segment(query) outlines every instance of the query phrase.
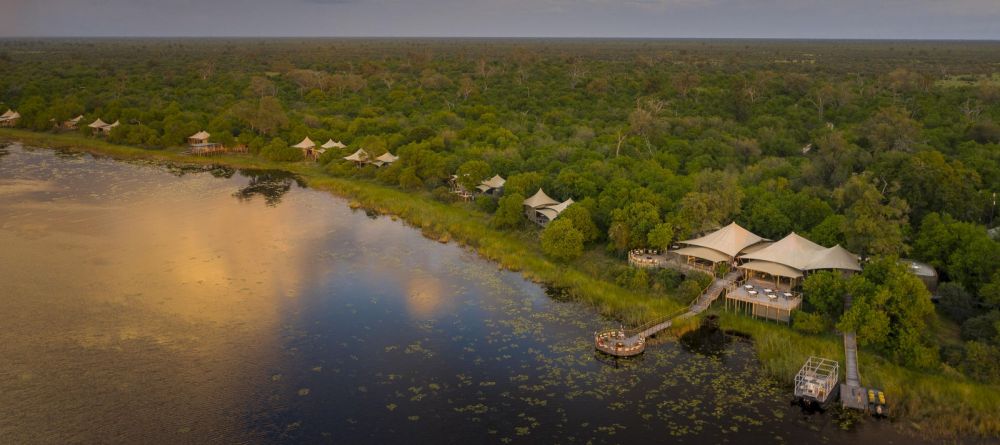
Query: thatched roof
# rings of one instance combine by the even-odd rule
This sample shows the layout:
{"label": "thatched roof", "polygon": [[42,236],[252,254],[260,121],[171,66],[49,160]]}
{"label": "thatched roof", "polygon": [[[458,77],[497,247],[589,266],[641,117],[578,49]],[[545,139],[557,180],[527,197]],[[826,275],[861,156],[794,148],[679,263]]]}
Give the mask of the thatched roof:
{"label": "thatched roof", "polygon": [[330,139],[320,147],[327,149],[334,148],[346,148],[346,145],[338,141],[334,141]]}
{"label": "thatched roof", "polygon": [[307,136],[299,143],[291,147],[294,147],[292,148],[306,149],[310,149],[315,147],[317,145]]}
{"label": "thatched roof", "polygon": [[704,236],[697,238],[679,242],[683,244],[708,248],[725,254],[731,258],[735,257],[746,248],[764,240],[765,239],[747,230],[733,222],[727,226]]}
{"label": "thatched roof", "polygon": [[532,207],[537,209],[543,207],[559,204],[559,202],[550,197],[544,193],[544,191],[540,188],[534,195],[526,199],[523,203],[524,206]]}
{"label": "thatched roof", "polygon": [[367,152],[362,149],[358,149],[355,153],[345,157],[343,159],[356,162],[366,162],[369,160],[369,156]]}

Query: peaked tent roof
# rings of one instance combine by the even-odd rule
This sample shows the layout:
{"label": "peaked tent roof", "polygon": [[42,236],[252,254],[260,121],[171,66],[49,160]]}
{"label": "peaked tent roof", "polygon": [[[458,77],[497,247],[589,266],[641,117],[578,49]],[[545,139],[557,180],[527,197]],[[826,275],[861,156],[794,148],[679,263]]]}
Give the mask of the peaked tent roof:
{"label": "peaked tent roof", "polygon": [[765,261],[780,264],[791,267],[800,271],[806,270],[809,265],[818,254],[827,249],[793,232],[792,233],[763,249],[740,256],[745,259]]}
{"label": "peaked tent roof", "polygon": [[88,127],[93,128],[102,128],[107,126],[108,124],[103,121],[99,118],[97,118],[94,122],[88,125]]}
{"label": "peaked tent roof", "polygon": [[540,187],[537,192],[532,196],[526,199],[522,204],[533,208],[537,208],[559,204],[559,203],[552,198],[545,194],[543,190]]}
{"label": "peaked tent roof", "polygon": [[207,131],[202,130],[189,137],[189,139],[203,140],[207,140],[210,136],[210,135]]}
{"label": "peaked tent roof", "polygon": [[362,149],[358,149],[355,153],[345,157],[343,159],[351,161],[360,162],[364,162],[369,160],[369,156],[367,152]]}
{"label": "peaked tent roof", "polygon": [[0,114],[0,119],[4,119],[11,118],[15,113],[12,109],[8,109],[8,110],[1,115]]}
{"label": "peaked tent roof", "polygon": [[391,153],[387,151],[387,152],[377,157],[376,160],[386,163],[390,163],[394,162],[398,160],[398,156],[395,156],[391,154]]}
{"label": "peaked tent roof", "polygon": [[547,207],[554,210],[558,213],[561,213],[566,210],[566,208],[573,204],[574,202],[571,197],[565,201],[561,203],[554,205],[549,206]]}
{"label": "peaked tent roof", "polygon": [[82,120],[83,119],[83,115],[79,115],[67,121],[75,124]]}
{"label": "peaked tent roof", "polygon": [[120,122],[121,121],[117,120],[115,122],[106,126],[107,128],[111,128],[118,127],[120,124]]}
{"label": "peaked tent roof", "polygon": [[830,269],[860,271],[862,270],[858,261],[858,256],[846,250],[838,244],[833,247],[824,250],[815,255],[804,270]]}
{"label": "peaked tent roof", "polygon": [[727,261],[732,258],[723,253],[713,249],[696,246],[690,246],[670,251],[674,253],[685,256],[691,256],[707,260],[713,262],[713,263]]}
{"label": "peaked tent roof", "polygon": [[744,249],[765,239],[745,229],[734,222],[728,225],[728,226],[701,237],[690,240],[679,242],[683,244],[708,248],[727,254],[731,258],[735,257]]}
{"label": "peaked tent roof", "polygon": [[489,179],[482,181],[481,185],[485,186],[488,188],[499,188],[503,187],[505,183],[505,179],[498,175],[496,175]]}
{"label": "peaked tent roof", "polygon": [[330,138],[327,142],[322,145],[322,148],[346,148],[346,145],[338,141],[334,141]]}
{"label": "peaked tent roof", "polygon": [[739,266],[742,268],[766,273],[770,275],[787,277],[792,278],[799,278],[803,276],[803,273],[799,270],[782,264],[765,261],[750,261]]}
{"label": "peaked tent roof", "polygon": [[313,148],[317,145],[307,136],[299,143],[293,146],[291,148],[309,149]]}

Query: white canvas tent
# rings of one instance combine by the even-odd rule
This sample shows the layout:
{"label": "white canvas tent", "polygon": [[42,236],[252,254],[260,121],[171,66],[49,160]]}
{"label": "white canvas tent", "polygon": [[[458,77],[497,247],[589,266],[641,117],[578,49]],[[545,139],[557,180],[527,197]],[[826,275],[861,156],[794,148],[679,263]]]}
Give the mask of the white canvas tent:
{"label": "white canvas tent", "polygon": [[346,145],[338,141],[334,141],[330,139],[325,143],[321,146],[321,147],[325,149],[338,148],[346,148]]}

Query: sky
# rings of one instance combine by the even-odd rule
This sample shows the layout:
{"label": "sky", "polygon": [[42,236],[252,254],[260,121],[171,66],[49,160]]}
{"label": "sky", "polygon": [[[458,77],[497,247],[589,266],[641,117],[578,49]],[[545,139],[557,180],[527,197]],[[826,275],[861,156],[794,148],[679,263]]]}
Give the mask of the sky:
{"label": "sky", "polygon": [[1000,40],[1000,0],[0,0],[0,37],[57,36],[407,36],[446,37],[586,37],[900,39],[967,39]]}

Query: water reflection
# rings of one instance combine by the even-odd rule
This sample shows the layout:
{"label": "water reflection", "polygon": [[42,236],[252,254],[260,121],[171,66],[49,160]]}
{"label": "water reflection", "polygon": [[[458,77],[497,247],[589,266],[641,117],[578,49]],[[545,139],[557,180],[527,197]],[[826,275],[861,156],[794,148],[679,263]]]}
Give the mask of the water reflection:
{"label": "water reflection", "polygon": [[[659,343],[637,359],[621,361],[595,357],[591,337],[594,327],[608,323],[555,288],[546,291],[457,247],[424,239],[419,231],[384,218],[373,219],[324,194],[297,188],[293,176],[276,172],[203,168],[204,174],[178,173],[162,166],[96,160],[90,157],[59,158],[48,152],[13,149],[0,165],[0,288],[4,306],[0,314],[0,406],[18,408],[0,411],[0,435],[5,443],[262,443],[415,443],[467,442],[616,443],[666,440],[696,443],[820,442],[873,441],[873,435],[844,435],[823,414],[805,418],[787,403],[787,388],[764,376],[747,342],[717,342],[713,332],[707,347],[690,340]],[[235,204],[232,190],[242,201],[261,195],[269,206]],[[886,430],[865,429],[883,442],[893,437]]]}
{"label": "water reflection", "polygon": [[287,172],[272,170],[242,169],[238,172],[243,176],[249,178],[249,183],[232,194],[239,200],[245,202],[251,201],[254,196],[261,196],[264,198],[266,205],[273,207],[278,205],[281,201],[282,197],[291,190],[293,184],[304,187],[304,183],[295,175]]}

